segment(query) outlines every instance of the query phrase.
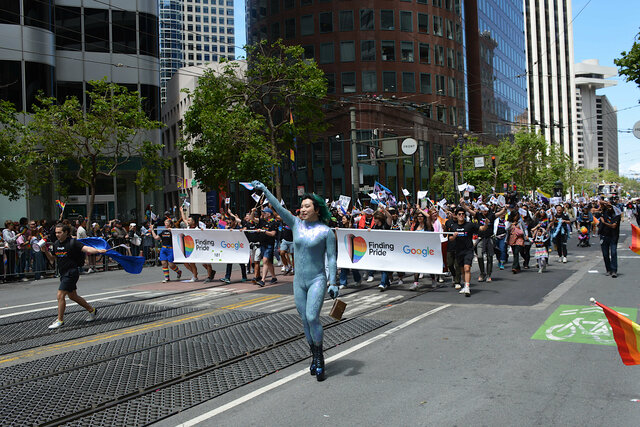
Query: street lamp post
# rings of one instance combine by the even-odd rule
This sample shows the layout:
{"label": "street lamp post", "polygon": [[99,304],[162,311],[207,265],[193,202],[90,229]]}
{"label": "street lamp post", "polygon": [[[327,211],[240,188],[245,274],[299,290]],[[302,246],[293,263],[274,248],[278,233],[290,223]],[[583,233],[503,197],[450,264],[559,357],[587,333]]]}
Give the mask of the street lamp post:
{"label": "street lamp post", "polygon": [[[462,126],[458,126],[456,134],[456,141],[459,146],[460,150],[460,179],[463,184],[464,182],[464,178],[463,161],[464,163],[463,150],[464,144],[468,136],[468,135],[464,130]],[[454,171],[454,182],[455,180],[455,169]]]}

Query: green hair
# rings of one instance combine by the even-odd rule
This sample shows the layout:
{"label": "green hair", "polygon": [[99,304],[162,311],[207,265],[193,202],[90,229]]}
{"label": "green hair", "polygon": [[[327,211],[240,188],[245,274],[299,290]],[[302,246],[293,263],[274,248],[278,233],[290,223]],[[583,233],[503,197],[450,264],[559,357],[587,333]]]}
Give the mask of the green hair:
{"label": "green hair", "polygon": [[328,226],[331,220],[331,214],[325,200],[318,195],[314,193],[306,193],[301,197],[301,201],[308,199],[312,200],[314,207],[318,212],[319,220]]}

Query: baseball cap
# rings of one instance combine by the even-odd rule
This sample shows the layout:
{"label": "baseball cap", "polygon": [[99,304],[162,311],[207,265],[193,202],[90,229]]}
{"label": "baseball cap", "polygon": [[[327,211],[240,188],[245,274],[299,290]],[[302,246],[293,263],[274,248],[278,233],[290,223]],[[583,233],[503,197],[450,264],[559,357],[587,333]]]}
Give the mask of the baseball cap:
{"label": "baseball cap", "polygon": [[261,211],[264,213],[274,214],[273,213],[273,212],[270,208],[266,207],[268,208],[265,208]]}

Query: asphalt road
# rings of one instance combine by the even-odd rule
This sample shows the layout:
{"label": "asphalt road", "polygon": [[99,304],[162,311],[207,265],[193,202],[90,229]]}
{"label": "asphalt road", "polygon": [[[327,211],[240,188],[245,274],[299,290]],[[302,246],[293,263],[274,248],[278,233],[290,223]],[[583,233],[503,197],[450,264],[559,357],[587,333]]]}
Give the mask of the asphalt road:
{"label": "asphalt road", "polygon": [[[374,318],[393,321],[386,326],[328,351],[327,380],[320,384],[308,374],[308,361],[291,366],[156,424],[161,426],[190,425],[196,420],[210,426],[268,425],[291,426],[350,425],[507,426],[516,425],[638,425],[640,390],[632,367],[623,366],[615,346],[601,344],[578,315],[562,317],[557,312],[589,310],[589,296],[607,305],[637,310],[639,298],[636,279],[640,274],[639,258],[626,248],[629,242],[619,243],[619,276],[616,280],[605,275],[598,244],[590,248],[575,248],[575,237],[569,241],[569,263],[560,265],[554,255],[548,271],[540,275],[533,268],[514,276],[509,269],[495,273],[491,284],[474,284],[470,299],[458,294],[450,285],[397,304],[400,298],[413,295],[406,284],[381,293],[375,288],[344,291],[344,299],[354,298],[345,315],[382,302],[385,307],[368,315]],[[155,267],[135,276],[119,271],[82,276],[78,293],[97,299],[141,292],[160,294],[203,287],[204,283],[180,283],[160,284],[161,270]],[[293,306],[291,278],[287,277],[261,290],[250,284],[237,284],[199,292],[191,301],[194,307],[215,307],[232,302],[251,301],[262,296],[272,299],[242,309],[269,311]],[[58,280],[50,279],[38,282],[1,285],[0,290],[0,316],[23,311],[52,309]],[[563,337],[553,339],[531,339],[540,328],[544,337],[553,316],[566,324]],[[625,222],[621,239],[629,239],[630,228]],[[582,342],[575,342],[582,329]],[[185,300],[172,297],[177,305]]]}

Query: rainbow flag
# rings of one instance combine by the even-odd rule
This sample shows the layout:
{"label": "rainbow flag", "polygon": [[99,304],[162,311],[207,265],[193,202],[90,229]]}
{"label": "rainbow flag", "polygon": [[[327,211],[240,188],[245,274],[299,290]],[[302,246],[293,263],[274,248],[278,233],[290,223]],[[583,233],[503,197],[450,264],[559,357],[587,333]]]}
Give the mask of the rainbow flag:
{"label": "rainbow flag", "polygon": [[635,253],[640,255],[640,229],[638,226],[631,224],[632,230],[632,240],[631,245],[629,248]]}
{"label": "rainbow flag", "polygon": [[592,299],[593,303],[602,308],[611,326],[616,344],[623,363],[626,365],[636,365],[640,364],[640,326],[628,318],[606,306]]}
{"label": "rainbow flag", "polygon": [[63,202],[59,200],[56,200],[56,202],[59,207],[63,212],[66,206],[66,202]]}

